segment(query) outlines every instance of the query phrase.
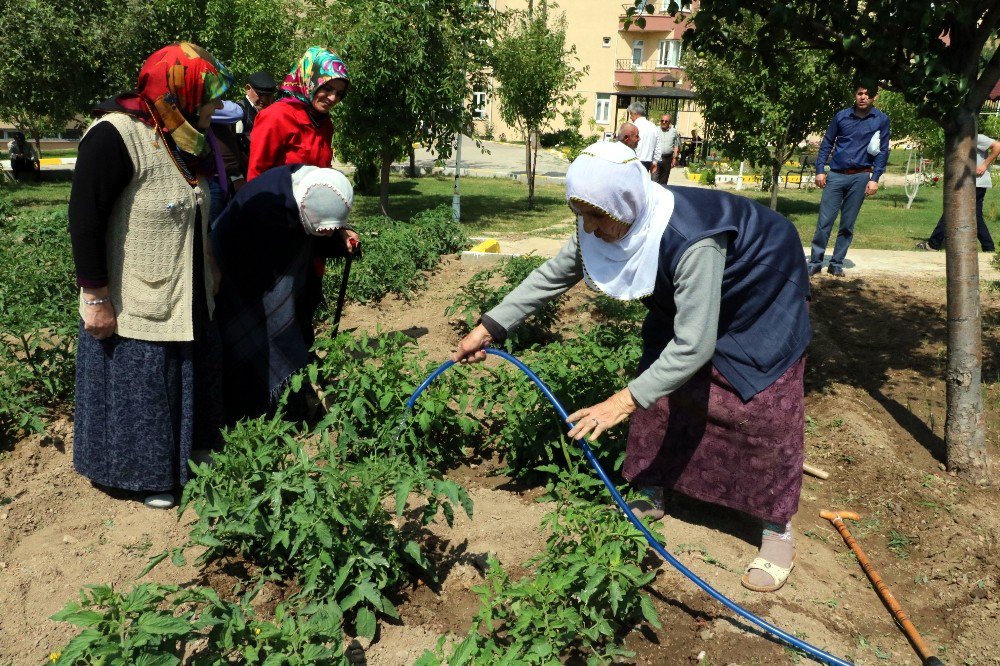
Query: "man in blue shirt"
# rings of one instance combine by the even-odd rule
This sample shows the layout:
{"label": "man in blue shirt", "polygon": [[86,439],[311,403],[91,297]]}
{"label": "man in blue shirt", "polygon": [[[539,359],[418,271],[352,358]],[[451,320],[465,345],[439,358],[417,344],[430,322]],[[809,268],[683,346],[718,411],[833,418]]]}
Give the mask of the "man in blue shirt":
{"label": "man in blue shirt", "polygon": [[[843,263],[852,240],[854,225],[864,198],[877,192],[879,179],[886,167],[889,155],[890,123],[888,117],[872,105],[878,94],[870,95],[867,87],[857,86],[854,106],[840,111],[833,118],[824,137],[816,159],[816,185],[823,189],[816,231],[813,239],[808,271],[810,276],[820,272],[833,223],[839,211],[841,218],[833,254],[827,271],[834,276],[844,276]],[[829,175],[824,171],[832,150]],[[878,132],[877,145],[869,147]]]}

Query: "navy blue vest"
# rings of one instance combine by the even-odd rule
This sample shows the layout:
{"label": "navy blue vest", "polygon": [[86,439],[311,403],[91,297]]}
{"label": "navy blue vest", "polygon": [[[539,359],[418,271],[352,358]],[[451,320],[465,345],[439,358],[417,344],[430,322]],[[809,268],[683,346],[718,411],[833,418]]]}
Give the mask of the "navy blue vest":
{"label": "navy blue vest", "polygon": [[640,367],[640,372],[655,361],[673,336],[675,272],[681,257],[691,245],[710,236],[726,232],[730,235],[723,277],[718,335],[712,363],[746,401],[769,386],[803,355],[812,337],[808,308],[809,282],[801,241],[792,223],[779,214],[745,197],[707,189],[667,186],[674,197],[674,210],[662,239],[657,281],[652,295],[645,300],[650,311],[643,325],[644,352]]}

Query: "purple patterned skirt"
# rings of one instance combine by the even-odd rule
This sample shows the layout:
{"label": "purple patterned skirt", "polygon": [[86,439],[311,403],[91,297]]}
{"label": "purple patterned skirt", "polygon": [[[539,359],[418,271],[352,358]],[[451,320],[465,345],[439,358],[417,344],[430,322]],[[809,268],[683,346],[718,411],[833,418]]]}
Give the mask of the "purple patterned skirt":
{"label": "purple patterned skirt", "polygon": [[660,399],[648,409],[638,408],[632,416],[623,471],[624,477],[637,486],[662,486],[701,500],[735,509],[770,522],[785,523],[796,513],[800,494],[804,456],[804,374],[805,360],[803,356],[772,385],[745,403],[724,377],[710,363],[701,369],[680,389]]}

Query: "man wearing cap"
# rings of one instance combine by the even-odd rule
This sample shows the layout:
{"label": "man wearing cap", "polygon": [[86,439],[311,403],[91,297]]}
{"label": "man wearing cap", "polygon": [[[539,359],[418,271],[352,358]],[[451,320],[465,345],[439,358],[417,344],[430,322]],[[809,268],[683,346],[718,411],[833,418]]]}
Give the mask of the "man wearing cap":
{"label": "man wearing cap", "polygon": [[[839,277],[844,275],[843,263],[853,238],[853,228],[864,199],[878,192],[878,179],[885,170],[889,156],[890,122],[888,116],[873,106],[878,91],[859,84],[856,89],[854,106],[836,112],[822,141],[816,160],[816,186],[823,190],[817,224],[808,265],[808,273],[810,277],[821,271],[825,252],[834,221],[840,213],[840,222],[833,254],[829,262],[828,273]],[[875,134],[879,135],[878,144],[874,150],[868,150]],[[833,150],[829,175],[824,169]]]}
{"label": "man wearing cap", "polygon": [[271,104],[274,100],[277,84],[272,75],[262,70],[251,74],[245,87],[245,97],[237,103],[243,111],[243,119],[236,124],[235,130],[240,140],[241,148],[244,154],[244,177],[246,173],[246,163],[249,157],[250,136],[257,113]]}
{"label": "man wearing cap", "polygon": [[660,120],[660,140],[661,156],[654,177],[655,182],[666,185],[672,168],[677,162],[681,145],[680,136],[677,129],[672,123],[672,116],[668,114],[663,114]]}

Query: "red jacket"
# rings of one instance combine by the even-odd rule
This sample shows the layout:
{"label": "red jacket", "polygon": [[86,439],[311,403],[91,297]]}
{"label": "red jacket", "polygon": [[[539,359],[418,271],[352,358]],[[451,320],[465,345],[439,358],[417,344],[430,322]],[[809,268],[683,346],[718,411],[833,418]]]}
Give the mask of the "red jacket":
{"label": "red jacket", "polygon": [[318,127],[314,126],[305,106],[301,101],[287,98],[275,103],[260,111],[256,117],[251,134],[249,164],[247,178],[248,182],[272,167],[290,164],[303,164],[326,168],[332,166],[332,147],[333,125],[328,117],[323,119]]}

